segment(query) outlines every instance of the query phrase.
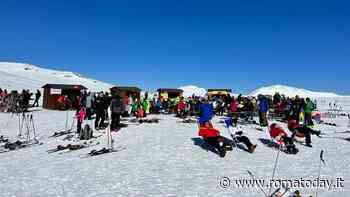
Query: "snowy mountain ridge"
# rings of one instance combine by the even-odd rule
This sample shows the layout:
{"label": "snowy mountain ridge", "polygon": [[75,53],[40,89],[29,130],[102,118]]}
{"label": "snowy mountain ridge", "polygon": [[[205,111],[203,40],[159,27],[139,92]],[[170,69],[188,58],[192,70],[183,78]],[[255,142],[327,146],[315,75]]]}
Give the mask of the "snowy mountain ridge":
{"label": "snowy mountain ridge", "polygon": [[270,86],[262,87],[253,91],[248,95],[252,96],[256,96],[260,94],[267,95],[273,95],[277,92],[281,94],[289,97],[293,97],[297,95],[301,97],[320,98],[337,97],[341,97],[341,96],[334,93],[329,92],[320,92],[312,91],[304,89],[286,86],[284,85],[274,85]]}
{"label": "snowy mountain ridge", "polygon": [[60,71],[49,69],[41,68],[37,66],[33,65],[20,63],[0,62],[0,88],[4,89],[13,90],[17,90],[28,89],[32,91],[39,89],[44,85],[48,83],[69,84],[80,84],[86,86],[89,90],[94,91],[107,91],[112,85],[104,82],[84,77],[83,75],[67,71]]}
{"label": "snowy mountain ridge", "polygon": [[183,90],[184,92],[183,91],[183,95],[186,99],[186,97],[191,97],[193,95],[197,96],[204,97],[207,92],[204,88],[201,88],[197,86],[193,85],[186,85],[188,86],[184,86],[177,88]]}

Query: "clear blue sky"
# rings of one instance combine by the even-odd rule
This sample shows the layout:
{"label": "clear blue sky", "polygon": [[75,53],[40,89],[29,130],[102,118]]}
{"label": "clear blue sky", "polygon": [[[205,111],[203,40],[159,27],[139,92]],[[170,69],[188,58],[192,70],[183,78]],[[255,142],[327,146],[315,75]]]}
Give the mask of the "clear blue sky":
{"label": "clear blue sky", "polygon": [[0,61],[12,61],[30,63],[56,69],[69,70],[118,85],[138,85],[145,89],[151,90],[161,87],[177,87],[181,85],[193,84],[206,88],[232,88],[245,94],[261,85],[283,84],[323,91],[332,91],[342,94],[350,94],[350,20],[349,1],[314,0],[272,1],[250,0],[209,1],[173,0],[146,1],[120,0],[62,0],[58,1],[48,0],[27,1],[23,0],[2,0],[0,6]]}

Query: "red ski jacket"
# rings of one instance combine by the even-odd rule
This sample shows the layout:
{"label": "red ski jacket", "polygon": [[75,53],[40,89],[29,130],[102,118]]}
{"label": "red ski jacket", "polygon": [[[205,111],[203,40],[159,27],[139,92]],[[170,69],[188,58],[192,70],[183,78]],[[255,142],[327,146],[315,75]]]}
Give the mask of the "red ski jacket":
{"label": "red ski jacket", "polygon": [[219,131],[219,130],[213,128],[207,127],[200,127],[199,132],[199,136],[204,137],[202,138],[218,137],[220,132]]}
{"label": "red ski jacket", "polygon": [[269,130],[270,134],[271,137],[274,138],[278,137],[279,136],[287,136],[287,133],[282,129],[284,128],[282,128],[277,125],[271,125]]}
{"label": "red ski jacket", "polygon": [[186,109],[186,103],[182,101],[180,102],[179,102],[178,106],[178,110],[180,110],[181,111]]}

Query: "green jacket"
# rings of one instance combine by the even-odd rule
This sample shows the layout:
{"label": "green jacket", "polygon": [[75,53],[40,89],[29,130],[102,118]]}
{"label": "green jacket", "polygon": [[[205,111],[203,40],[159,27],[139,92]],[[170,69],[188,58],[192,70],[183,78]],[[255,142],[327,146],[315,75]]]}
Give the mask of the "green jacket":
{"label": "green jacket", "polygon": [[304,112],[307,114],[311,114],[314,109],[314,105],[312,101],[309,101],[309,103],[308,101],[304,107]]}

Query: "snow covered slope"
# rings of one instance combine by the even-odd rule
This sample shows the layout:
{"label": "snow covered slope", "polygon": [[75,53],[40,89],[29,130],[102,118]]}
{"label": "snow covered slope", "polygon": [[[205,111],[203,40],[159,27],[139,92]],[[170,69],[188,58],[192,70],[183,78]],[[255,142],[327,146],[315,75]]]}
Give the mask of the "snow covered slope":
{"label": "snow covered slope", "polygon": [[[263,144],[259,139],[269,139],[265,132],[258,131],[255,125],[241,125],[246,134],[258,147],[255,153],[251,154],[239,148],[229,152],[225,158],[221,158],[214,153],[205,149],[200,146],[201,140],[198,136],[198,129],[196,124],[182,124],[181,120],[169,115],[150,115],[161,119],[159,124],[144,124],[138,125],[132,124],[118,132],[113,133],[116,148],[119,146],[126,147],[125,151],[103,155],[93,158],[79,158],[94,149],[100,149],[106,145],[106,136],[103,131],[95,131],[94,136],[104,135],[93,141],[101,144],[77,151],[48,154],[46,151],[61,145],[65,145],[72,142],[63,140],[65,136],[58,138],[48,138],[54,132],[64,129],[66,112],[45,110],[34,112],[38,139],[45,144],[11,152],[0,154],[0,185],[1,197],[23,196],[48,197],[75,197],[79,196],[90,197],[122,197],[126,196],[139,197],[232,197],[260,197],[264,196],[257,187],[241,188],[234,185],[234,180],[246,180],[250,178],[247,172],[248,169],[259,179],[270,180],[278,151]],[[333,127],[326,125],[316,125],[314,129],[319,129],[325,132],[325,136],[321,138],[313,136],[313,148],[306,147],[298,143],[296,144],[300,151],[297,155],[280,154],[275,178],[289,180],[314,180],[318,176],[319,157],[320,151],[324,149],[326,165],[321,166],[321,179],[334,180],[342,177],[345,181],[345,189],[322,188],[319,193],[319,197],[348,197],[350,175],[349,171],[350,159],[349,142],[338,138],[349,137],[349,134],[334,133],[346,131],[347,127],[347,121],[344,117],[332,120],[325,120],[337,123],[339,127]],[[0,113],[0,133],[11,137],[14,141],[18,131],[18,119],[10,114]],[[215,117],[212,123],[220,130],[222,135],[226,135],[226,129],[220,117]],[[292,188],[292,191],[300,189],[302,196],[314,195],[317,189],[299,188]],[[232,183],[225,189],[219,187],[219,181],[224,177],[231,177]],[[73,110],[68,117],[75,116]],[[269,188],[263,187],[266,192]],[[91,126],[94,122],[88,122]]]}
{"label": "snow covered slope", "polygon": [[272,85],[274,86],[269,86],[260,88],[250,93],[249,95],[254,96],[256,96],[260,94],[267,95],[273,95],[277,92],[284,95],[291,97],[293,97],[297,95],[301,97],[319,98],[334,97],[340,97],[340,96],[334,93],[322,92],[315,92],[303,89],[292,87],[281,85]]}
{"label": "snow covered slope", "polygon": [[86,78],[81,75],[72,72],[60,71],[53,70],[41,68],[33,65],[18,63],[0,62],[0,87],[4,89],[13,90],[19,90],[26,89],[35,90],[40,88],[44,85],[48,83],[71,84],[81,84],[88,88],[92,91],[105,91],[109,89],[113,85],[106,83],[97,80]]}
{"label": "snow covered slope", "polygon": [[207,92],[204,88],[201,88],[193,85],[189,85],[187,86],[183,86],[178,88],[184,91],[183,94],[184,97],[190,97],[194,94],[195,96],[199,96],[203,97]]}

